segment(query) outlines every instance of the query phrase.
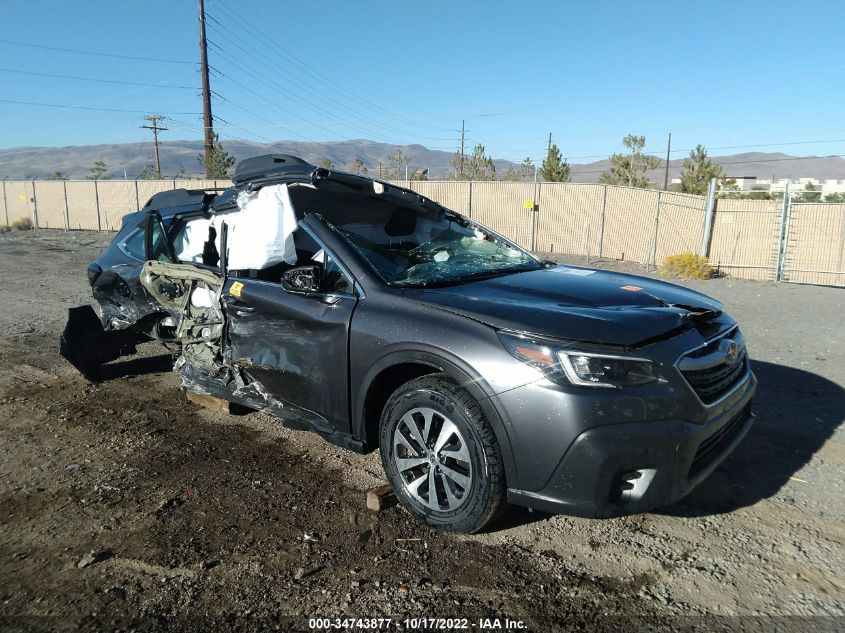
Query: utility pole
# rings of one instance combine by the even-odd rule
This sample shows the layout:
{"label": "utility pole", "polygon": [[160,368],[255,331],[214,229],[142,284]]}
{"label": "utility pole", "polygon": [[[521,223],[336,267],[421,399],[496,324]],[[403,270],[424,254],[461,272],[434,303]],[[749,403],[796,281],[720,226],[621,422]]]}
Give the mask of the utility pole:
{"label": "utility pole", "polygon": [[214,149],[214,138],[211,102],[211,94],[209,80],[205,23],[204,0],[198,0],[199,8],[199,40],[201,60],[201,71],[203,110],[206,178],[212,178],[212,156]]}
{"label": "utility pole", "polygon": [[145,120],[150,121],[152,125],[144,125],[139,127],[152,130],[154,139],[154,148],[156,172],[159,179],[161,179],[161,171],[159,150],[158,133],[160,131],[165,131],[169,128],[159,127],[157,122],[165,118],[160,115],[152,114],[154,115],[147,115],[143,117]]}
{"label": "utility pole", "polygon": [[378,169],[379,179],[383,178],[382,177],[382,161],[379,161],[378,164]]}
{"label": "utility pole", "polygon": [[667,150],[665,170],[664,185],[663,189],[668,191],[669,173],[669,166],[671,147],[671,131],[668,136]]}
{"label": "utility pole", "polygon": [[552,142],[552,133],[550,132],[549,134],[547,150],[547,156],[549,152],[550,153]]}
{"label": "utility pole", "polygon": [[459,165],[459,179],[461,179],[463,175],[464,155],[465,131],[465,122],[466,121],[462,120],[461,135],[461,143]]}

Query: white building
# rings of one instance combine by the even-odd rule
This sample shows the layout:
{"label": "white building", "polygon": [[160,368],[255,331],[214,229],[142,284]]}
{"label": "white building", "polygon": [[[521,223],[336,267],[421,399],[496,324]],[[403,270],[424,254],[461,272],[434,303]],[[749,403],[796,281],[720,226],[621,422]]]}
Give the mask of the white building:
{"label": "white building", "polygon": [[[845,179],[819,179],[811,177],[805,177],[776,179],[773,183],[771,179],[758,178],[754,176],[731,175],[727,177],[735,179],[738,190],[743,192],[752,191],[760,191],[776,193],[783,193],[788,182],[793,193],[806,188],[807,184],[812,184],[815,191],[820,191],[822,195],[837,193],[845,193]],[[681,181],[678,177],[671,181],[674,185],[679,185]]]}
{"label": "white building", "polygon": [[757,179],[753,189],[774,192],[783,192],[788,182],[791,191],[794,192],[805,189],[808,184],[811,184],[816,191],[820,191],[822,196],[833,193],[841,193],[845,192],[845,179],[819,179],[810,177],[789,178],[778,179],[773,182],[769,179]]}

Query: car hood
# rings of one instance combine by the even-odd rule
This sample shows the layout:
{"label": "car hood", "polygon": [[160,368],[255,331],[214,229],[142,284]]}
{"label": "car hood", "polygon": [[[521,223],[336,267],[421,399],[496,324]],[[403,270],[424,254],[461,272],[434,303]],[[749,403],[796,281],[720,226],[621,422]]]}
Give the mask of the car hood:
{"label": "car hood", "polygon": [[684,328],[695,318],[712,319],[719,315],[723,307],[721,303],[698,292],[665,282],[638,276],[571,266],[556,265],[548,268],[439,288],[406,290],[407,296],[423,303],[465,316],[497,328],[528,332],[557,338],[614,345],[633,346]]}

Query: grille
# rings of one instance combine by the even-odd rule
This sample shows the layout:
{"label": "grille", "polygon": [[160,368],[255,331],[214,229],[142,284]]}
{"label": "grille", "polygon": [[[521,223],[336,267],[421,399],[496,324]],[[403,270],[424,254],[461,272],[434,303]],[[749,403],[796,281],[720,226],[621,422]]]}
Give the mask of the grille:
{"label": "grille", "polygon": [[[749,363],[742,333],[735,326],[732,330],[710,341],[705,345],[688,353],[679,361],[678,366],[683,376],[702,402],[707,405],[713,404],[734,388],[737,384],[741,382],[747,373]],[[730,349],[735,344],[740,347],[737,356],[728,361]]]}
{"label": "grille", "polygon": [[742,427],[742,423],[747,419],[750,414],[750,410],[747,405],[744,409],[717,431],[701,443],[695,454],[689,470],[689,477],[693,477],[709,465],[715,457],[717,457],[724,446],[730,443]]}
{"label": "grille", "polygon": [[724,363],[705,369],[693,371],[688,370],[682,372],[685,378],[702,402],[706,404],[711,404],[727,393],[743,378],[748,362],[746,352],[743,350],[732,364]]}

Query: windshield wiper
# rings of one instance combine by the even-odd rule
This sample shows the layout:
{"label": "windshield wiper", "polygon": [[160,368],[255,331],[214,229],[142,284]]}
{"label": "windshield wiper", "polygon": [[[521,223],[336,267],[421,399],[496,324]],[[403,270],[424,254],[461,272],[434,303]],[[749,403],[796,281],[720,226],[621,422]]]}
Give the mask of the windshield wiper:
{"label": "windshield wiper", "polygon": [[426,288],[443,287],[463,284],[467,282],[476,281],[523,272],[527,272],[541,269],[540,267],[534,266],[518,266],[516,267],[479,271],[450,279],[426,281],[421,281],[420,283],[394,282],[395,285],[406,287],[422,287]]}
{"label": "windshield wiper", "polygon": [[442,208],[440,213],[441,217],[447,220],[457,222],[460,226],[465,227],[469,226],[470,222],[463,216],[455,212],[445,208]]}

